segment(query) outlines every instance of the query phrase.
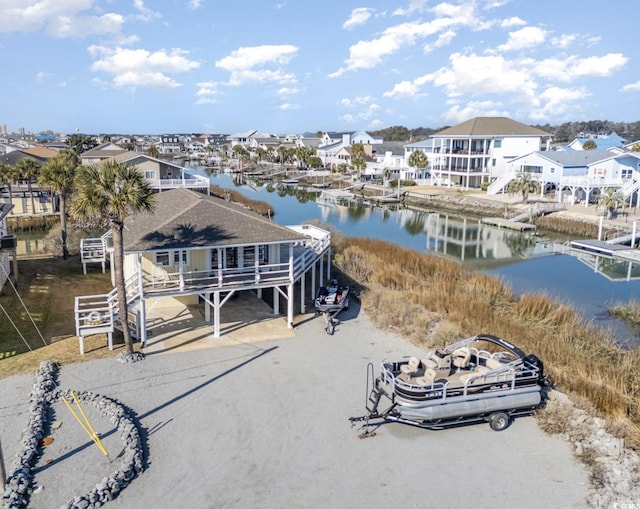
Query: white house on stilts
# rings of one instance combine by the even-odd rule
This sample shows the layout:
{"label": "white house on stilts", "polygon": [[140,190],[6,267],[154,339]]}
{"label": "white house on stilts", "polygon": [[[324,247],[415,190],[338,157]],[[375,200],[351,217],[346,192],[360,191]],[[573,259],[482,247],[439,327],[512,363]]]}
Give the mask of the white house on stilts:
{"label": "white house on stilts", "polygon": [[[271,291],[274,315],[280,315],[280,295],[285,299],[287,327],[293,328],[295,289],[299,288],[300,312],[305,313],[305,302],[314,298],[318,287],[330,276],[331,240],[329,232],[312,225],[282,226],[239,205],[187,189],[177,189],[157,194],[154,213],[130,215],[125,221],[123,237],[124,253],[124,269],[130,323],[134,334],[145,347],[147,339],[147,318],[149,311],[158,306],[204,306],[205,321],[212,322],[213,337],[220,337],[221,314],[226,303],[237,291],[254,291],[257,298],[263,298],[263,291]],[[75,304],[76,333],[83,353],[83,337],[97,333],[107,333],[111,348],[114,329],[120,326],[117,305],[117,295],[114,288],[109,294],[77,297]]]}

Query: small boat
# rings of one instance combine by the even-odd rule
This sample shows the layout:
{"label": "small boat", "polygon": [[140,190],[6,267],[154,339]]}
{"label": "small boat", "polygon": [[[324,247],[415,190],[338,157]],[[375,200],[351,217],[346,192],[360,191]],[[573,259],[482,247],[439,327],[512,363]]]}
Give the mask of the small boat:
{"label": "small boat", "polygon": [[[542,361],[534,354],[527,355],[518,347],[503,339],[487,334],[480,334],[438,349],[427,352],[423,357],[408,356],[398,360],[382,360],[380,375],[374,379],[373,365],[369,364],[367,374],[367,386],[371,388],[366,405],[367,415],[350,418],[351,422],[365,421],[363,437],[376,435],[370,431],[371,422],[392,421],[430,429],[438,429],[453,425],[471,422],[486,421],[495,432],[507,428],[513,417],[530,414],[543,405],[551,381],[544,373]],[[379,411],[379,406],[384,399],[391,405]]]}
{"label": "small boat", "polygon": [[318,290],[315,300],[315,307],[317,312],[325,315],[326,323],[325,332],[332,334],[335,326],[334,318],[344,309],[348,309],[349,303],[349,296],[350,288],[339,284],[337,280],[333,279],[325,286],[321,286]]}
{"label": "small boat", "polygon": [[299,183],[299,179],[295,178],[291,178],[293,179],[283,179],[281,182],[282,184],[287,185],[296,185]]}

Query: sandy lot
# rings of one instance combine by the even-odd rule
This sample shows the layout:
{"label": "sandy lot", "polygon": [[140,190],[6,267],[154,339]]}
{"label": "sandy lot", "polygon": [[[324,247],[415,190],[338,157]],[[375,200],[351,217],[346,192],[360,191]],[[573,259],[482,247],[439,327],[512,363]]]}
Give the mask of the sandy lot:
{"label": "sandy lot", "polygon": [[[492,432],[486,423],[441,431],[427,431],[393,423],[378,428],[376,437],[360,440],[347,418],[363,414],[367,364],[372,361],[376,367],[382,358],[420,353],[402,338],[376,330],[365,315],[352,304],[332,336],[324,335],[322,317],[297,325],[294,337],[272,341],[249,341],[212,348],[149,355],[143,363],[122,364],[111,358],[62,367],[59,377],[60,388],[92,391],[116,399],[135,412],[145,432],[148,448],[148,468],[108,507],[203,508],[295,508],[436,507],[583,508],[589,484],[586,470],[575,461],[567,444],[557,437],[545,435],[530,416],[516,420],[505,432]],[[63,424],[51,434],[55,442],[44,449],[35,481],[45,489],[32,495],[30,508],[57,508],[72,497],[89,491],[102,477],[111,474],[122,446],[109,423],[90,410],[90,416],[114,463],[110,463],[88,439],[63,405],[55,405],[55,418]],[[27,409],[33,376],[18,376],[0,380],[0,436],[9,472],[28,416]]]}

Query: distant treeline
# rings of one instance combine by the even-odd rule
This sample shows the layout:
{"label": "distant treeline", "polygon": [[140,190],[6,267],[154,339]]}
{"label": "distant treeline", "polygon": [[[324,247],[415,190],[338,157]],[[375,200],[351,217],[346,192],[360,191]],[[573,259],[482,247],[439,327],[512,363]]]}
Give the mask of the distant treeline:
{"label": "distant treeline", "polygon": [[[632,122],[614,122],[606,120],[591,120],[576,122],[567,122],[557,126],[548,124],[531,126],[548,132],[554,135],[554,142],[561,143],[572,141],[582,133],[587,134],[608,134],[615,133],[630,142],[640,140],[640,121]],[[413,129],[409,129],[403,126],[394,126],[375,131],[368,131],[370,135],[381,136],[386,141],[414,142],[419,141],[450,126],[445,125],[436,129],[420,127]]]}

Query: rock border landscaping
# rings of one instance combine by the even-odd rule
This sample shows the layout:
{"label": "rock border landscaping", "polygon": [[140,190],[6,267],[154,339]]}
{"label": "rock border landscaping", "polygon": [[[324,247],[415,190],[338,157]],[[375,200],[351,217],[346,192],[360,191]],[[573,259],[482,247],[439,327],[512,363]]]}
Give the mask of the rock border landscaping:
{"label": "rock border landscaping", "polygon": [[[56,388],[58,384],[57,377],[59,366],[51,361],[41,362],[31,394],[30,417],[22,439],[22,450],[18,453],[13,465],[13,472],[7,481],[5,491],[2,497],[4,508],[15,509],[27,507],[30,497],[34,490],[34,477],[33,470],[42,453],[40,444],[49,428],[49,407],[64,396],[72,400],[71,389],[64,393]],[[146,469],[145,444],[134,413],[116,400],[86,391],[76,392],[78,400],[97,409],[102,417],[108,418],[118,431],[124,445],[120,467],[108,477],[104,477],[89,493],[74,497],[63,506],[68,509],[79,509],[100,507],[116,497],[129,483]]]}

